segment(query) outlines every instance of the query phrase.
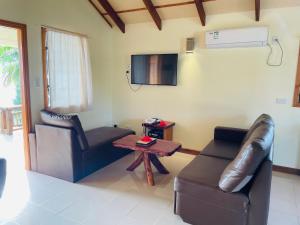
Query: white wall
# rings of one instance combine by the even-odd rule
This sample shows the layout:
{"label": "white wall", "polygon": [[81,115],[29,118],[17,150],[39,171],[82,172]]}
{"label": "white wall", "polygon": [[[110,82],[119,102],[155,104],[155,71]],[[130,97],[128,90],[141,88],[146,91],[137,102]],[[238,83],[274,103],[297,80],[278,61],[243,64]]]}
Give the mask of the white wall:
{"label": "white wall", "polygon": [[41,57],[41,25],[46,25],[85,34],[89,36],[89,44],[91,52],[91,57],[93,74],[94,106],[93,110],[79,114],[85,129],[107,124],[111,124],[112,116],[112,99],[111,86],[112,64],[112,34],[111,29],[103,20],[90,4],[85,0],[15,0],[0,0],[0,18],[3,19],[27,24],[28,36],[30,80],[31,98],[31,108],[34,123],[39,120],[39,110],[43,108],[42,62]]}
{"label": "white wall", "polygon": [[[300,8],[268,10],[262,12],[261,23],[254,22],[254,12],[217,15],[208,17],[206,27],[201,27],[199,18],[192,18],[163,21],[163,30],[159,32],[153,23],[127,25],[126,35],[116,31],[114,45],[116,49],[114,58],[113,99],[113,119],[124,126],[133,128],[141,132],[141,123],[144,118],[155,116],[176,122],[175,131],[175,140],[181,142],[185,148],[201,150],[213,137],[213,128],[218,125],[241,127],[248,127],[255,118],[262,113],[269,113],[274,117],[276,124],[275,157],[275,164],[292,167],[300,168],[300,109],[291,107],[298,54],[300,28],[298,24],[300,20]],[[282,67],[270,67],[265,64],[269,52],[269,48],[258,48],[224,49],[210,50],[198,47],[194,54],[186,54],[181,50],[186,37],[194,37],[199,40],[206,30],[249,26],[266,25],[270,28],[270,36],[275,35],[279,37],[284,49],[284,61]],[[132,92],[129,88],[125,76],[125,72],[130,62],[130,55],[140,53],[169,53],[180,52],[178,86],[174,87],[163,86],[144,86],[137,92]],[[276,98],[287,98],[287,104],[283,105],[275,103]]]}
{"label": "white wall", "polygon": [[[276,123],[275,163],[280,165],[300,168],[300,109],[291,107],[296,69],[300,32],[300,8],[289,8],[263,11],[260,24],[253,22],[254,12],[217,15],[208,17],[206,28],[201,26],[198,18],[194,18],[163,21],[163,30],[159,32],[153,23],[128,25],[126,34],[122,34],[115,28],[113,32],[87,1],[83,0],[0,0],[0,18],[27,24],[28,30],[29,59],[31,92],[31,104],[34,123],[39,120],[39,111],[43,106],[42,67],[41,58],[41,42],[40,31],[41,25],[47,25],[86,34],[89,36],[93,74],[94,96],[94,107],[92,111],[80,114],[84,128],[87,129],[114,122],[141,131],[140,124],[145,117],[156,116],[176,122],[175,133],[175,140],[182,142],[184,147],[199,150],[207,144],[213,135],[213,128],[217,125],[248,127],[259,114],[264,112],[272,115]],[[189,56],[181,52],[185,37],[200,37],[204,31],[217,28],[227,28],[253,25],[269,25],[271,35],[279,36],[285,51],[283,66],[274,68],[266,66],[267,48],[232,49],[222,50],[209,50],[198,48],[195,54]],[[129,90],[125,76],[125,72],[130,62],[130,55],[136,53],[158,53],[161,52],[180,52],[179,74],[178,87],[162,87],[144,86],[137,94]],[[287,99],[289,104],[279,105],[274,102],[277,97]]]}

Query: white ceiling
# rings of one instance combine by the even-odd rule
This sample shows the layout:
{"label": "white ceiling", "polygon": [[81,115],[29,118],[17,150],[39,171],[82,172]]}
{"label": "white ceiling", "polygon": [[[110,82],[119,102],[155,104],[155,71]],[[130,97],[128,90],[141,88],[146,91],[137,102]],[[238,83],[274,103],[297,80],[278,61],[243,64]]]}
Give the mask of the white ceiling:
{"label": "white ceiling", "polygon": [[[254,10],[254,0],[214,0],[204,2],[204,7],[207,15],[211,15],[225,13],[237,12]],[[157,9],[158,13],[162,20],[178,18],[190,17],[194,17],[198,16],[198,14],[195,5],[189,4],[190,5],[178,6],[174,7],[162,8]],[[138,23],[145,22],[149,22],[153,21],[147,10],[142,10],[144,11],[140,11],[125,13],[120,13],[119,16],[123,20],[125,24]],[[116,11],[140,8],[146,8],[142,0],[109,0],[109,2]],[[261,0],[261,9],[276,8],[285,7],[300,6],[300,0]],[[151,0],[155,6],[169,4],[186,2],[189,0]],[[101,12],[106,12],[100,5],[97,0],[92,1],[97,5]],[[107,19],[114,25],[109,16],[107,15]]]}

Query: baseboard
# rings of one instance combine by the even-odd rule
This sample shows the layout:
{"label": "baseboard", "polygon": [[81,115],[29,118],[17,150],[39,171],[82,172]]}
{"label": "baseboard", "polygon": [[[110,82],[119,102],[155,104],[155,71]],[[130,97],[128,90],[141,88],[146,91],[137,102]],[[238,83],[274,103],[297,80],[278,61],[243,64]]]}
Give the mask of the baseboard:
{"label": "baseboard", "polygon": [[[300,169],[293,168],[281,166],[275,165],[273,165],[273,171],[281,172],[284,173],[289,174],[296,175],[300,176]],[[199,155],[200,152],[196,150],[184,148],[182,148],[177,152],[179,152],[192,155]]]}
{"label": "baseboard", "polygon": [[179,152],[192,155],[199,155],[200,152],[196,150],[184,148],[182,148],[179,150],[177,151]]}
{"label": "baseboard", "polygon": [[275,171],[289,174],[296,175],[300,176],[300,169],[293,168],[281,166],[275,165],[273,165],[273,171]]}

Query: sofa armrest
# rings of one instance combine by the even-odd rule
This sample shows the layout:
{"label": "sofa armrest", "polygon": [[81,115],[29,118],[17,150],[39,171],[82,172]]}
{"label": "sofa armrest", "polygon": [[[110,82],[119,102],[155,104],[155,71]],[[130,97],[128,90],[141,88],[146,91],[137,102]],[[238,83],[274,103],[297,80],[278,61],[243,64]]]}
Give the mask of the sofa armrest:
{"label": "sofa armrest", "polygon": [[75,133],[72,129],[58,127],[46,125],[35,125],[36,135],[36,150],[37,172],[69,181],[74,182],[81,178],[81,152],[82,152]]}
{"label": "sofa armrest", "polygon": [[233,142],[242,143],[248,131],[247,129],[236,128],[226,127],[216,127],[214,131],[214,139],[216,140],[220,140]]}
{"label": "sofa armrest", "polygon": [[269,209],[270,195],[271,186],[272,172],[272,162],[269,160],[265,160],[262,164],[256,176],[253,181],[249,194],[250,207],[248,219],[248,225],[255,225],[259,224],[263,225],[267,225]]}
{"label": "sofa armrest", "polygon": [[6,179],[6,160],[4,159],[0,159],[0,197],[2,196],[2,192],[3,192]]}

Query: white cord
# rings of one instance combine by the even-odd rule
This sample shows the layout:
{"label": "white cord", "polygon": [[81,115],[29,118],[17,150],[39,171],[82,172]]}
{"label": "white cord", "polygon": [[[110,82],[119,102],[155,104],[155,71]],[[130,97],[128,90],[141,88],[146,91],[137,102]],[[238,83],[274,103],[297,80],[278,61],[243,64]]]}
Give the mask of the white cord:
{"label": "white cord", "polygon": [[133,92],[135,92],[139,91],[142,87],[142,85],[138,86],[140,87],[134,88],[133,88],[130,82],[129,75],[128,77],[129,71],[130,70],[126,71],[126,76],[128,84],[130,88]]}
{"label": "white cord", "polygon": [[282,53],[281,56],[280,63],[278,64],[271,64],[270,62],[270,58],[273,52],[273,50],[272,46],[268,43],[267,44],[270,49],[270,52],[267,59],[267,65],[272,66],[281,66],[283,61],[284,52],[282,47],[278,39],[275,40],[277,44],[278,44],[280,48]]}

